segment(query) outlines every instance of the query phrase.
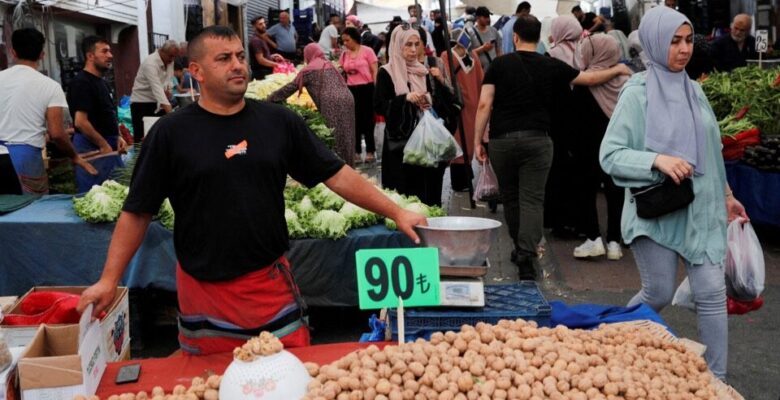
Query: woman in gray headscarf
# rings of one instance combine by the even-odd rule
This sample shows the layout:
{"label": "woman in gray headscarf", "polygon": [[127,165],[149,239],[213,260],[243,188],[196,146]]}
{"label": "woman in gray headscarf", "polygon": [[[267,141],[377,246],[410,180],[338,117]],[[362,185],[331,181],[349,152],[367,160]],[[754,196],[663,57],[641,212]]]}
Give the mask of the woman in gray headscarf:
{"label": "woman in gray headscarf", "polygon": [[633,76],[624,86],[600,149],[600,165],[613,179],[617,185],[628,188],[641,188],[670,179],[678,186],[688,179],[692,180],[694,199],[688,205],[655,218],[640,218],[637,214],[637,204],[630,191],[626,191],[621,228],[624,241],[631,244],[641,279],[641,290],[628,304],[646,303],[658,312],[671,302],[675,291],[678,264],[682,257],[690,283],[696,309],[700,339],[707,347],[705,358],[713,374],[723,380],[726,376],[728,337],[724,268],[727,223],[739,217],[747,219],[744,208],[734,197],[726,181],[717,120],[700,86],[688,78],[684,68],[692,56],[693,42],[692,24],[684,15],[668,7],[656,7],[644,15],[639,28],[642,46],[648,58],[647,71]]}
{"label": "woman in gray headscarf", "polygon": [[639,39],[639,30],[634,30],[629,34],[628,39],[629,48],[630,62],[629,66],[631,66],[634,72],[640,72],[646,70],[645,65],[647,62],[647,58],[643,50],[641,43]]}

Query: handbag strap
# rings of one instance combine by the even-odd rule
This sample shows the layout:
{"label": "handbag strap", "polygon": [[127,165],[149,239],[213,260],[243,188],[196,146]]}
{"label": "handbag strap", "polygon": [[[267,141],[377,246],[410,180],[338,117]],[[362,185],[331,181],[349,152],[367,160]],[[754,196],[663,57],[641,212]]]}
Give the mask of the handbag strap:
{"label": "handbag strap", "polygon": [[[472,29],[477,39],[481,46],[484,45],[483,39],[482,39],[480,34],[479,33],[477,28],[475,27],[472,28]],[[485,52],[487,53],[483,53],[487,58],[489,63],[493,62],[492,61],[492,58],[489,53],[490,52]]]}

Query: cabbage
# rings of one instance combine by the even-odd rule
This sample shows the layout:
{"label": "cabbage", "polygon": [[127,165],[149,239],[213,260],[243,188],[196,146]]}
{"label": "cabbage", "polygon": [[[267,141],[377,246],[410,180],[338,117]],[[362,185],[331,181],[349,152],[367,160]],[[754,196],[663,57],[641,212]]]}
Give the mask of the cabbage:
{"label": "cabbage", "polygon": [[163,226],[172,231],[174,227],[174,221],[175,215],[169,199],[167,197],[163,202],[160,208],[156,217],[160,222]]}
{"label": "cabbage", "polygon": [[345,217],[349,225],[349,229],[360,228],[372,225],[376,223],[378,218],[377,215],[358,206],[348,202],[346,202],[338,212]]}
{"label": "cabbage", "polygon": [[82,197],[74,197],[73,200],[75,213],[84,220],[91,223],[113,222],[117,220],[121,212],[124,201],[127,196],[128,188],[112,180],[107,180],[101,186],[95,185]]}
{"label": "cabbage", "polygon": [[[428,206],[418,200],[409,203],[403,206],[404,209],[410,211],[423,215],[427,218],[446,216],[446,212],[442,208],[438,206]],[[384,222],[386,227],[391,230],[396,230],[397,228],[396,222],[389,218],[385,218]],[[412,196],[411,199],[417,199],[416,197]]]}
{"label": "cabbage", "polygon": [[305,195],[301,200],[294,208],[294,210],[299,216],[304,217],[314,213],[318,210],[317,209],[308,195]]}
{"label": "cabbage", "polygon": [[289,209],[285,209],[285,220],[286,220],[289,237],[292,239],[298,239],[306,237],[306,232],[300,221],[297,214],[293,210]]}
{"label": "cabbage", "polygon": [[345,204],[345,200],[322,183],[320,183],[313,188],[309,193],[312,201],[319,209],[337,211]]}
{"label": "cabbage", "polygon": [[341,214],[335,211],[329,210],[321,210],[315,214],[309,223],[309,229],[310,237],[321,239],[338,239],[346,236],[348,227],[347,219]]}

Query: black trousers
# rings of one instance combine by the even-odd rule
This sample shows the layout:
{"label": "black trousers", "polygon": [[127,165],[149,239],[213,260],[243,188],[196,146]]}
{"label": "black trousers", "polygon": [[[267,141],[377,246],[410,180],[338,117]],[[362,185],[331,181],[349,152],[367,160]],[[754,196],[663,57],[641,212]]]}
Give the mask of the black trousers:
{"label": "black trousers", "polygon": [[367,153],[375,153],[374,127],[375,125],[373,106],[374,83],[367,83],[369,84],[349,86],[348,87],[353,96],[355,105],[355,133],[356,137],[355,144],[355,153],[359,154],[362,153],[361,138],[365,138]]}
{"label": "black trousers", "polygon": [[10,157],[8,154],[0,154],[0,194],[11,194],[18,195],[22,194],[21,186]]}
{"label": "black trousers", "polygon": [[152,116],[158,116],[163,114],[161,113],[155,113],[157,107],[157,103],[145,103],[135,102],[131,104],[131,113],[133,129],[134,143],[141,143],[144,136],[144,130],[143,117]]}

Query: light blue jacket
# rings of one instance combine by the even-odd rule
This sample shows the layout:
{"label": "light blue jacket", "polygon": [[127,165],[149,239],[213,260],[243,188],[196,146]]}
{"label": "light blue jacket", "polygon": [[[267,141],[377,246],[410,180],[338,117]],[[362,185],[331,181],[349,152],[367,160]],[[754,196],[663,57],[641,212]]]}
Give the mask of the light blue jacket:
{"label": "light blue jacket", "polygon": [[[726,174],[721,151],[720,133],[716,118],[700,86],[695,84],[701,109],[702,121],[705,125],[708,139],[707,153],[705,159],[707,172],[701,176],[693,176],[693,187],[695,198],[688,207],[654,219],[644,219],[637,216],[635,203],[629,190],[625,191],[625,200],[621,224],[623,239],[628,243],[641,236],[645,236],[681,255],[684,259],[693,264],[702,264],[706,255],[713,264],[721,264],[725,261],[727,216],[725,201]],[[645,124],[647,100],[646,95],[645,72],[634,75],[624,86],[602,142],[599,156],[602,169],[613,178],[616,185],[627,188],[642,187],[662,181],[663,174],[652,167],[657,153],[645,149]]]}

